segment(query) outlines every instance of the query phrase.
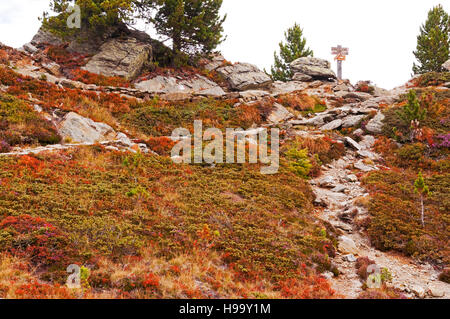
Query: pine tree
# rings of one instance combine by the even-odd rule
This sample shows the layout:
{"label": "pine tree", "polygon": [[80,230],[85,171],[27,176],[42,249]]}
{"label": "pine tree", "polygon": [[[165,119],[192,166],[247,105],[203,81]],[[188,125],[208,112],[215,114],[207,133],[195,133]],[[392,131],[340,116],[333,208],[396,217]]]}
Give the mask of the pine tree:
{"label": "pine tree", "polygon": [[279,57],[276,51],[274,54],[274,64],[271,68],[271,75],[273,80],[287,81],[292,78],[292,73],[290,69],[289,64],[300,57],[313,56],[313,51],[306,47],[306,40],[303,36],[303,31],[297,23],[293,27],[288,29],[285,33],[285,39],[286,43],[280,42],[279,45],[280,53]]}
{"label": "pine tree", "polygon": [[428,187],[425,183],[424,179],[422,175],[422,172],[419,172],[418,177],[414,183],[414,187],[415,193],[418,193],[420,197],[421,213],[421,222],[423,227],[425,226],[424,219],[424,197],[428,196],[431,194]]}
{"label": "pine tree", "polygon": [[405,104],[402,110],[397,112],[398,116],[407,124],[408,124],[412,121],[422,121],[426,118],[427,111],[426,109],[421,107],[419,100],[417,97],[416,92],[415,90],[410,90],[408,94],[408,100],[407,104]]}
{"label": "pine tree", "polygon": [[429,11],[427,20],[424,25],[420,28],[420,33],[417,39],[417,47],[414,54],[419,64],[414,63],[413,68],[414,74],[421,74],[429,72],[440,72],[444,71],[442,66],[449,58],[449,54],[450,38],[449,34],[450,30],[450,21],[449,16],[442,6],[438,5]]}
{"label": "pine tree", "polygon": [[96,35],[101,35],[110,27],[133,22],[133,15],[135,8],[135,3],[139,0],[51,0],[50,7],[57,15],[50,17],[46,11],[42,18],[44,28],[64,38],[73,35],[80,31],[76,28],[68,28],[67,21],[71,13],[67,9],[75,4],[80,7],[81,19],[81,30],[91,32]]}
{"label": "pine tree", "polygon": [[223,32],[223,23],[227,16],[221,17],[219,12],[222,5],[223,0],[158,0],[156,6],[156,12],[153,17],[147,16],[147,20],[153,23],[158,33],[166,37],[172,41],[172,49],[175,56],[180,56],[181,53],[188,53],[192,54],[201,53],[208,53],[215,49],[218,45],[224,41]]}

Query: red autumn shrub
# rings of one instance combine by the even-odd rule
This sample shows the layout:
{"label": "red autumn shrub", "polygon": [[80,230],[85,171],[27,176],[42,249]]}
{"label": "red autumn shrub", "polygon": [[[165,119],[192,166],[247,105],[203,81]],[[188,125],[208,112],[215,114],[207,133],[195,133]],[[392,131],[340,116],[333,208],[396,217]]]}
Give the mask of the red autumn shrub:
{"label": "red autumn shrub", "polygon": [[79,67],[85,64],[85,60],[86,56],[81,54],[68,52],[63,46],[48,46],[44,51],[50,59],[54,61],[66,69],[70,69],[74,68]]}
{"label": "red autumn shrub", "polygon": [[372,260],[367,257],[359,257],[356,262],[356,265],[357,273],[361,279],[366,280],[367,280],[368,276],[367,269],[369,266],[370,265],[375,264],[375,261]]}
{"label": "red autumn shrub", "polygon": [[159,277],[152,273],[148,273],[150,274],[145,275],[142,284],[144,288],[149,289],[154,289],[158,288],[160,284],[159,279]]}
{"label": "red autumn shrub", "polygon": [[31,281],[33,282],[23,284],[17,287],[14,293],[18,299],[71,299],[75,298],[67,287],[61,286],[57,284],[56,285],[52,285],[40,283],[36,281]]}
{"label": "red autumn shrub", "polygon": [[170,155],[171,150],[176,143],[169,138],[167,137],[150,137],[146,142],[147,146],[153,151],[160,155],[162,155],[166,156]]}
{"label": "red autumn shrub", "polygon": [[62,88],[48,82],[38,81],[29,77],[22,76],[10,69],[4,68],[0,66],[0,84],[8,86],[7,93],[21,99],[29,99],[29,94],[43,102],[41,106],[45,109],[57,108],[70,111],[77,111],[81,105],[91,102],[107,109],[114,114],[121,113],[129,113],[131,104],[136,103],[136,99],[130,99],[123,97],[117,93],[108,93],[102,92],[99,94],[95,92],[76,89]]}
{"label": "red autumn shrub", "polygon": [[45,265],[49,265],[62,262],[71,251],[68,240],[61,231],[43,219],[38,217],[34,217],[27,215],[22,215],[18,216],[9,216],[1,220],[0,225],[0,231],[3,235],[0,240],[0,251],[8,251],[17,257],[27,258],[35,264]]}
{"label": "red autumn shrub", "polygon": [[450,268],[447,268],[445,269],[440,273],[439,278],[440,281],[450,284]]}
{"label": "red autumn shrub", "polygon": [[0,140],[0,153],[6,153],[10,151],[11,150],[11,146],[5,141],[4,140]]}
{"label": "red autumn shrub", "polygon": [[9,63],[8,55],[4,50],[0,50],[0,64],[3,64],[8,65]]}
{"label": "red autumn shrub", "polygon": [[317,100],[317,99],[306,94],[300,93],[302,94],[289,93],[291,94],[286,94],[279,97],[279,98],[275,101],[285,106],[290,107],[296,110],[301,111],[311,111],[315,110],[317,104],[322,104],[322,102]]}
{"label": "red autumn shrub", "polygon": [[98,74],[92,73],[88,71],[79,69],[71,70],[71,79],[77,81],[82,82],[86,84],[94,84],[100,86],[126,87],[130,86],[129,82],[123,78],[119,77],[110,77]]}
{"label": "red autumn shrub", "polygon": [[335,293],[331,287],[327,280],[319,276],[310,276],[301,279],[293,278],[289,278],[281,282],[278,287],[281,292],[283,298],[296,299],[326,299],[331,298]]}

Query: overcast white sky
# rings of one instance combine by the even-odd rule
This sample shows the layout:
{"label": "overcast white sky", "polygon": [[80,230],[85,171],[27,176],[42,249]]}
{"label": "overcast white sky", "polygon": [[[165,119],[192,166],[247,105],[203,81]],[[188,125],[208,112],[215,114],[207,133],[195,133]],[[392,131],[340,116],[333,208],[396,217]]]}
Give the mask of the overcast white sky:
{"label": "overcast white sky", "polygon": [[[278,43],[283,37],[284,31],[296,22],[303,28],[308,44],[314,51],[315,56],[333,61],[330,48],[338,44],[350,48],[350,54],[343,67],[344,76],[354,82],[361,80],[371,80],[381,87],[390,88],[401,85],[409,79],[414,58],[412,52],[415,48],[420,25],[426,20],[428,10],[440,3],[448,13],[450,9],[450,0],[340,0],[224,0],[223,12],[229,14],[225,26],[225,31],[228,37],[220,48],[227,59],[233,62],[249,62],[268,69],[273,62],[273,53],[278,47]],[[11,46],[18,47],[32,39],[40,24],[37,19],[48,6],[49,0],[0,0],[0,41]]]}

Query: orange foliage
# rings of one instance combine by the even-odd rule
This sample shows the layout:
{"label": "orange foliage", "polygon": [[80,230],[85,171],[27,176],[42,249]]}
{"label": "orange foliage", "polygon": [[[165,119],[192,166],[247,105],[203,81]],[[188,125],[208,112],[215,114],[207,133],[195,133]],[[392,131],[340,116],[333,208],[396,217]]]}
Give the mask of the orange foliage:
{"label": "orange foliage", "polygon": [[327,299],[332,298],[335,292],[331,287],[327,280],[319,276],[312,275],[300,280],[296,278],[289,278],[279,284],[279,288],[284,298],[295,299]]}
{"label": "orange foliage", "polygon": [[148,273],[150,274],[145,275],[144,279],[142,285],[143,283],[144,288],[149,289],[155,289],[159,287],[160,286],[159,277],[152,273]]}
{"label": "orange foliage", "polygon": [[169,138],[167,137],[150,137],[146,142],[147,146],[153,151],[159,154],[160,155],[170,155],[170,152],[173,147],[176,143]]}
{"label": "orange foliage", "polygon": [[67,288],[63,286],[57,284],[51,285],[40,283],[36,281],[32,281],[32,282],[20,285],[15,291],[15,295],[20,299],[73,299],[75,298]]}
{"label": "orange foliage", "polygon": [[125,113],[130,111],[129,105],[136,100],[126,98],[116,93],[103,93],[98,94],[95,92],[81,90],[77,89],[61,88],[51,83],[40,81],[24,76],[20,75],[9,69],[0,67],[0,83],[9,87],[6,92],[19,98],[27,100],[30,94],[42,101],[41,106],[46,109],[59,108],[64,110],[75,111],[79,108],[83,101],[83,99],[87,99],[99,104],[107,108],[113,113]]}
{"label": "orange foliage", "polygon": [[277,100],[277,102],[285,106],[287,106],[300,111],[313,110],[316,105],[318,102],[315,98],[310,96],[306,94],[300,93],[302,94],[288,94],[280,96]]}
{"label": "orange foliage", "polygon": [[86,55],[75,53],[70,53],[62,46],[49,46],[42,52],[45,54],[52,60],[59,64],[65,69],[70,69],[79,67],[85,64]]}
{"label": "orange foliage", "polygon": [[119,77],[109,77],[102,75],[92,73],[85,70],[77,69],[71,71],[71,79],[77,81],[82,82],[86,84],[94,84],[100,86],[126,87],[130,86],[129,82],[123,78]]}

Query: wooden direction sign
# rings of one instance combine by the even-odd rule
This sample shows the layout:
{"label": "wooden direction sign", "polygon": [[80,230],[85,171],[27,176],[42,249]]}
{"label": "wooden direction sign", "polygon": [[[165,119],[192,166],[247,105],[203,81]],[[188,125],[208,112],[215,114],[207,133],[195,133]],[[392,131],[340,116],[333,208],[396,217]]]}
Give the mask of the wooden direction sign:
{"label": "wooden direction sign", "polygon": [[347,48],[345,48],[340,45],[336,46],[338,47],[332,47],[331,49],[332,54],[335,55],[335,60],[337,60],[337,67],[338,75],[338,79],[342,79],[342,61],[346,61],[346,57],[349,53],[349,49]]}
{"label": "wooden direction sign", "polygon": [[345,56],[349,54],[349,50],[348,48],[344,48],[340,45],[336,46],[338,47],[332,47],[332,54],[335,55],[341,55]]}

